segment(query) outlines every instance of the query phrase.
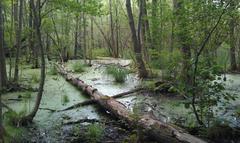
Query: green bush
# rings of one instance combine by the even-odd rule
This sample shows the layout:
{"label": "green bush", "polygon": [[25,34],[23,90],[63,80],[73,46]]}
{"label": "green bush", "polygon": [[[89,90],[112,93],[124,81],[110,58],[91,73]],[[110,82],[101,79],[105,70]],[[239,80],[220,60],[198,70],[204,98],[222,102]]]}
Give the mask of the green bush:
{"label": "green bush", "polygon": [[120,83],[126,82],[125,81],[125,80],[128,74],[128,71],[125,69],[121,68],[117,66],[108,66],[106,69],[107,74],[108,74],[114,77],[115,81],[115,82]]}
{"label": "green bush", "polygon": [[33,83],[38,83],[40,80],[39,75],[36,73],[32,73],[31,75],[31,79]]}
{"label": "green bush", "polygon": [[66,95],[64,95],[63,98],[63,103],[65,104],[69,102],[70,101],[68,96]]}
{"label": "green bush", "polygon": [[92,50],[92,56],[93,58],[102,57],[109,57],[110,55],[107,49],[105,48],[96,48]]}
{"label": "green bush", "polygon": [[89,141],[89,142],[94,143],[99,142],[102,138],[104,134],[104,127],[102,125],[98,124],[94,123],[96,124],[93,124],[89,125],[88,130],[87,128],[86,136]]}
{"label": "green bush", "polygon": [[56,66],[52,65],[51,64],[48,74],[51,75],[57,75],[58,72]]}
{"label": "green bush", "polygon": [[162,70],[163,78],[166,79],[171,78],[171,77],[175,78],[180,74],[178,74],[180,70],[181,66],[182,56],[180,51],[178,50],[174,50],[172,53],[167,50],[158,51],[154,49],[152,49],[149,51],[151,56],[150,66],[154,69],[160,69]]}
{"label": "green bush", "polygon": [[74,71],[75,72],[76,72],[80,73],[85,72],[85,65],[79,62],[75,62],[72,67]]}

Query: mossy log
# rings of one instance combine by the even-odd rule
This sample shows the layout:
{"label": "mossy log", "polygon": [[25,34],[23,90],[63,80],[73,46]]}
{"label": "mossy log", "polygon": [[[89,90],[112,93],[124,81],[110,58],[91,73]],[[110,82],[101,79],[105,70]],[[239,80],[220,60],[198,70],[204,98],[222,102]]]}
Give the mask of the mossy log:
{"label": "mossy log", "polygon": [[203,140],[191,135],[182,129],[173,125],[166,123],[163,122],[149,115],[135,115],[129,111],[125,105],[115,99],[108,96],[104,95],[99,91],[95,88],[90,85],[86,84],[85,82],[78,78],[76,78],[62,65],[57,65],[58,70],[61,75],[70,83],[79,89],[87,94],[93,99],[102,107],[116,117],[122,120],[124,120],[131,126],[136,126],[139,128],[141,128],[146,135],[150,136],[159,142],[168,143],[206,143]]}

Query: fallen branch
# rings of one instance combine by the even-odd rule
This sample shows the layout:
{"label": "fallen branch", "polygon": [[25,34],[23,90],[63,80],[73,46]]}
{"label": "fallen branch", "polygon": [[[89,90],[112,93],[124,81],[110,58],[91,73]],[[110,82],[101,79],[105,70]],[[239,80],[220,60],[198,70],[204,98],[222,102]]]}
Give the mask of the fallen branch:
{"label": "fallen branch", "polygon": [[94,100],[87,100],[82,102],[81,102],[73,105],[64,109],[56,111],[59,112],[70,110],[83,106],[91,105],[97,102]]}
{"label": "fallen branch", "polygon": [[58,110],[47,108],[38,108],[41,110],[47,110],[52,112],[56,112]]}
{"label": "fallen branch", "polygon": [[159,142],[170,142],[199,143],[205,143],[205,141],[191,135],[182,129],[170,124],[160,121],[149,115],[144,115],[142,116],[131,113],[123,104],[111,97],[107,96],[104,95],[95,88],[89,85],[88,85],[81,80],[77,78],[74,78],[72,74],[67,72],[67,71],[63,65],[58,65],[60,66],[57,66],[59,73],[70,83],[87,94],[93,99],[102,107],[107,111],[116,117],[120,119],[125,121],[131,126],[142,128],[145,134],[150,136]]}
{"label": "fallen branch", "polygon": [[[58,112],[70,110],[81,107],[82,106],[86,106],[91,105],[96,103],[96,100],[92,99],[91,100],[87,100],[73,105],[64,109],[56,111]],[[120,98],[127,95],[138,92],[142,90],[144,90],[144,88],[137,88],[130,91],[126,92],[125,92],[118,94],[115,95],[110,98],[116,98],[114,99],[119,98]]]}
{"label": "fallen branch", "polygon": [[92,123],[101,122],[99,120],[95,119],[82,119],[75,121],[70,121],[62,124],[65,125],[70,125],[74,124],[87,123]]}
{"label": "fallen branch", "polygon": [[1,106],[9,110],[9,111],[13,111],[13,109],[12,109],[5,104],[1,102],[1,104],[0,102]]}
{"label": "fallen branch", "polygon": [[7,99],[7,100],[12,101],[22,101],[22,99],[20,98],[15,98],[17,99],[12,98],[11,99]]}

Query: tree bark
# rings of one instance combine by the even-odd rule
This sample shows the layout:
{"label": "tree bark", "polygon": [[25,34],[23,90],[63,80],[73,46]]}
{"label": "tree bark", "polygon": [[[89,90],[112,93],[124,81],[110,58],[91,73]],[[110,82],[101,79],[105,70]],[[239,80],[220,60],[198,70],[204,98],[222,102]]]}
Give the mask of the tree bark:
{"label": "tree bark", "polygon": [[77,14],[76,19],[76,23],[75,27],[76,25],[75,30],[75,40],[74,53],[74,57],[76,60],[77,56],[77,55],[79,47],[78,38],[79,40],[78,36],[79,38],[79,17]]}
{"label": "tree bark", "polygon": [[[126,0],[126,6],[129,20],[129,24],[131,31],[132,35],[132,39],[133,43],[135,56],[137,64],[138,72],[139,72],[139,76],[140,78],[144,78],[148,77],[148,73],[146,69],[145,64],[142,58],[142,50],[141,46],[140,41],[139,42],[140,37],[137,37],[133,15],[132,13],[131,2],[130,0]],[[141,20],[142,12],[140,9],[139,16],[139,20]],[[138,32],[139,34],[140,27],[138,27]]]}
{"label": "tree bark", "polygon": [[4,88],[5,86],[6,88],[7,83],[7,79],[6,64],[5,59],[4,44],[4,26],[3,15],[3,11],[2,2],[0,2],[0,90]]}
{"label": "tree bark", "polygon": [[[1,101],[2,95],[2,90],[6,87],[7,83],[7,79],[6,66],[5,60],[4,45],[4,29],[3,12],[3,8],[2,1],[0,1],[0,103],[3,101]],[[0,104],[0,138],[0,142],[4,142],[3,138],[4,132],[3,122],[2,113],[2,104]]]}
{"label": "tree bark", "polygon": [[41,60],[41,76],[39,85],[39,89],[36,100],[35,105],[31,113],[25,117],[24,117],[20,120],[20,124],[24,125],[29,123],[32,122],[32,121],[36,114],[39,108],[41,101],[43,93],[45,80],[45,61],[44,50],[41,37],[41,30],[40,32],[41,24],[41,12],[40,7],[41,3],[40,0],[37,0],[36,5],[35,7],[34,5],[34,13],[33,11],[34,17],[34,23],[36,27],[36,35],[38,43],[38,47],[39,45],[41,56],[40,54]]}
{"label": "tree bark", "polygon": [[[231,71],[236,71],[237,69],[236,54],[236,48],[235,33],[235,19],[234,14],[229,15],[231,16],[229,24],[230,34],[229,39],[230,37],[230,59],[231,67]],[[230,4],[232,14],[235,10],[235,1],[233,1]]]}
{"label": "tree bark", "polygon": [[23,13],[23,0],[20,0],[19,15],[18,22],[18,26],[16,36],[17,45],[16,54],[15,65],[14,80],[16,82],[18,82],[19,78],[19,61],[22,42],[21,41],[22,29]]}
{"label": "tree bark", "polygon": [[123,104],[108,96],[104,95],[99,91],[93,87],[89,85],[88,85],[81,80],[77,78],[74,78],[72,74],[68,73],[64,66],[59,64],[58,69],[59,73],[69,82],[87,94],[101,106],[106,110],[116,117],[120,119],[124,120],[131,126],[139,127],[142,128],[146,135],[153,137],[156,141],[161,142],[174,142],[195,143],[204,143],[206,142],[189,134],[181,129],[174,126],[170,124],[165,123],[161,121],[157,120],[149,115],[137,116],[139,115],[134,115]]}
{"label": "tree bark", "polygon": [[176,21],[176,25],[179,31],[177,34],[177,37],[176,37],[181,46],[181,52],[183,56],[182,61],[182,66],[181,77],[184,82],[186,86],[191,85],[191,77],[190,73],[191,69],[191,47],[189,42],[190,36],[189,38],[189,33],[186,28],[186,25],[188,25],[187,17],[185,18],[182,13],[183,10],[184,12],[184,3],[181,1],[174,1],[174,7],[175,15],[177,20]]}

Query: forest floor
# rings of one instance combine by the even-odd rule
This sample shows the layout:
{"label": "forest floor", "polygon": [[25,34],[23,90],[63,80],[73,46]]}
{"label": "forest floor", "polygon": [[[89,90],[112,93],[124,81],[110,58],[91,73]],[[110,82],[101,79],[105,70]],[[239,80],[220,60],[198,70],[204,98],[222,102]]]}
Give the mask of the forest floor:
{"label": "forest floor", "polygon": [[[47,74],[45,88],[43,98],[41,104],[41,108],[34,119],[34,124],[18,132],[15,131],[10,134],[22,140],[18,142],[46,142],[53,143],[58,142],[62,143],[73,142],[96,142],[100,140],[103,142],[134,142],[137,137],[137,131],[126,126],[120,121],[111,117],[108,113],[102,110],[96,105],[92,105],[81,107],[71,110],[60,112],[53,112],[45,109],[60,110],[80,102],[88,100],[88,97],[82,93],[77,89],[68,83],[59,75],[53,75]],[[142,114],[147,112],[166,122],[181,124],[181,125],[186,126],[193,124],[195,120],[193,115],[188,113],[191,111],[184,107],[184,100],[175,96],[168,96],[157,93],[146,91],[135,93],[130,96],[117,99],[121,102],[133,112]],[[105,70],[107,65],[112,64],[119,65],[130,69],[131,61],[129,60],[102,58],[101,59],[92,61],[93,66],[87,67],[83,73],[74,73],[74,76],[78,77],[90,85],[96,88],[104,94],[110,96],[125,92],[141,86],[141,80],[138,79],[136,73],[130,73],[127,78],[124,84],[116,84],[111,76],[107,75]],[[35,101],[36,92],[25,91],[27,92],[14,92],[3,95],[3,102],[20,114],[25,114],[31,111]],[[234,126],[240,127],[240,121],[239,116],[236,115],[236,111],[240,109],[240,100],[239,97],[236,101],[232,102],[226,110],[219,112],[219,117],[230,122]],[[21,83],[37,88],[39,80],[39,69],[31,69],[29,66],[21,65]],[[226,86],[228,90],[239,95],[240,91],[240,75],[227,75],[228,82]],[[73,60],[68,62],[66,65],[69,69],[72,69],[73,64],[80,61]],[[68,125],[68,123],[78,121],[78,120],[87,121],[82,123],[75,123]],[[7,130],[11,130],[13,127],[7,126]],[[152,142],[147,137],[145,142]],[[92,122],[99,123],[92,125]]]}

